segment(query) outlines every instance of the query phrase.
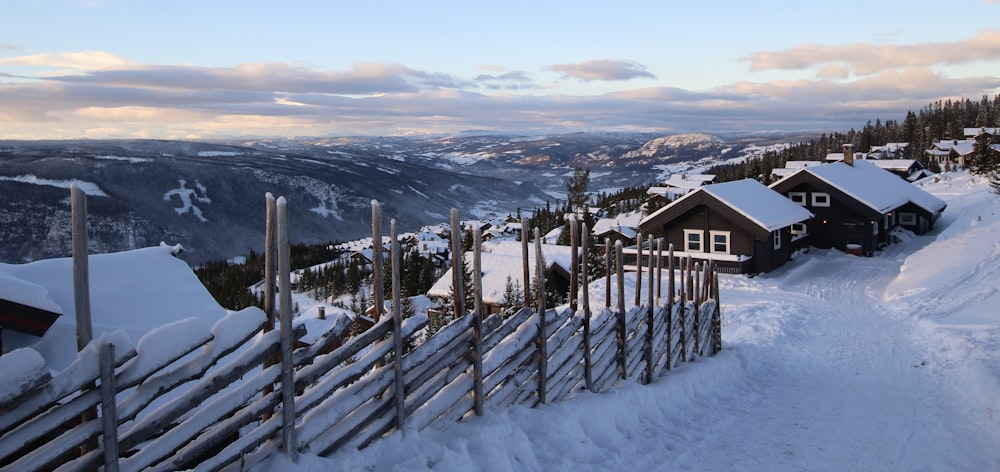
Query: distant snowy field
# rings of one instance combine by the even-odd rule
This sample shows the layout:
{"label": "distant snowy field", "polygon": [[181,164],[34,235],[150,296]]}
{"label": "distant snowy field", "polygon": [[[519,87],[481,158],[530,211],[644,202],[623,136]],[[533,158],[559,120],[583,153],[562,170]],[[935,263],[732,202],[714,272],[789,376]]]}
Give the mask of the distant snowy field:
{"label": "distant snowy field", "polygon": [[[259,471],[298,470],[437,470],[541,471],[564,470],[749,470],[753,471],[940,470],[1000,470],[1000,254],[1000,202],[985,181],[956,172],[921,184],[949,204],[934,233],[921,237],[909,237],[868,259],[833,251],[812,250],[774,273],[753,278],[722,276],[724,352],[684,366],[647,386],[629,383],[608,394],[580,393],[567,401],[531,409],[488,410],[485,416],[458,423],[394,434],[362,451],[341,451],[330,459],[304,455],[293,465],[288,457],[275,457],[255,468]],[[601,284],[590,287],[595,295],[604,294]]]}

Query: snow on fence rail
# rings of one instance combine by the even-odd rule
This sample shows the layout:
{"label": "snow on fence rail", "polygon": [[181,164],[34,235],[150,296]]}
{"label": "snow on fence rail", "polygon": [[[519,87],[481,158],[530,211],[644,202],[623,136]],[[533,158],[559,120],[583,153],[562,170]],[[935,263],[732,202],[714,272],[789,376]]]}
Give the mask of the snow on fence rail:
{"label": "snow on fence rail", "polygon": [[[402,320],[399,308],[399,247],[392,221],[392,311],[371,328],[334,348],[351,326],[349,318],[341,317],[316,343],[292,350],[291,341],[305,335],[304,327],[285,322],[275,331],[274,317],[254,307],[229,314],[210,329],[197,319],[184,320],[150,331],[134,347],[120,331],[87,343],[71,366],[52,375],[36,353],[26,348],[0,357],[0,371],[6,384],[0,395],[0,471],[73,470],[218,470],[253,454],[257,461],[275,452],[328,455],[344,446],[360,448],[398,429],[420,429],[515,404],[533,405],[559,401],[580,391],[604,392],[625,381],[652,382],[680,364],[722,349],[716,271],[683,261],[678,267],[648,267],[648,288],[642,288],[643,267],[637,267],[636,302],[641,290],[648,290],[648,303],[625,310],[621,244],[615,248],[616,265],[606,251],[607,267],[617,267],[617,309],[590,310],[588,290],[572,291],[569,306],[560,309],[525,307],[483,317],[481,279],[474,280],[475,306],[406,354],[402,342],[428,324],[424,315]],[[276,213],[268,195],[268,256],[279,259],[264,276],[277,276],[279,297],[290,294],[287,273],[287,218],[280,198]],[[264,303],[288,320],[288,298]],[[378,241],[379,207],[373,201],[374,241]],[[660,297],[660,276],[668,273],[668,296]],[[477,250],[472,273],[481,275]],[[458,294],[463,284],[459,270],[455,282]],[[586,271],[573,264],[573,278]],[[578,243],[573,230],[573,254],[578,254]],[[457,212],[452,212],[453,227],[458,227]],[[99,407],[100,415],[83,415]],[[539,288],[545,281],[536,275]]]}

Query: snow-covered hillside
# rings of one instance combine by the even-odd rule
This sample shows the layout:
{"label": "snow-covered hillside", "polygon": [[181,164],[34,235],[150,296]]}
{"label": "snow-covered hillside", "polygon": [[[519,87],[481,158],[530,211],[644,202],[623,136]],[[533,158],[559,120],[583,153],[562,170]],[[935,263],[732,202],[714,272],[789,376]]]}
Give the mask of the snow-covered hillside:
{"label": "snow-covered hillside", "polygon": [[[308,455],[299,459],[297,470],[760,470],[1000,470],[1000,314],[1000,201],[983,181],[958,172],[923,182],[924,188],[946,200],[949,206],[934,233],[921,237],[902,235],[902,241],[867,259],[828,250],[813,250],[773,273],[753,278],[722,276],[724,352],[685,366],[649,385],[627,384],[608,394],[580,394],[563,403],[498,411],[460,423],[394,434],[362,451],[342,451],[329,460]],[[288,458],[278,457],[258,466],[258,470],[294,470]],[[596,297],[604,293],[599,283],[590,288]]]}

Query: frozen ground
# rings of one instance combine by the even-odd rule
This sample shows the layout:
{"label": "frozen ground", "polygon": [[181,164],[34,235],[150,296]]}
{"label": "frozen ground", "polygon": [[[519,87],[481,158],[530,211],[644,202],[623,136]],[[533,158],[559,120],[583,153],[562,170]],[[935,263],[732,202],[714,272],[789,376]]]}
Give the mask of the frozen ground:
{"label": "frozen ground", "polygon": [[950,204],[934,234],[907,238],[870,258],[858,258],[835,251],[812,250],[774,273],[751,278],[724,276],[722,286],[724,351],[714,358],[700,359],[648,385],[627,384],[610,393],[596,395],[583,392],[563,403],[496,411],[465,422],[394,434],[362,451],[342,451],[330,459],[304,455],[293,465],[287,457],[274,457],[256,470],[493,470],[541,471],[566,470],[747,470],[756,471],[945,470],[1000,470],[1000,294],[1000,202],[985,183],[957,172],[923,186]]}

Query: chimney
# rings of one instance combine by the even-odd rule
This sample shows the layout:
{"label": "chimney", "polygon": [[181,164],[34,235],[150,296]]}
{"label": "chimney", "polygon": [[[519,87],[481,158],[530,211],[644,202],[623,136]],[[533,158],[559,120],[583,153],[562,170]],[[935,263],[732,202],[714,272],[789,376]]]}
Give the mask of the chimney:
{"label": "chimney", "polygon": [[854,161],[853,144],[844,144],[843,147],[844,159],[844,163],[848,165],[853,167]]}

